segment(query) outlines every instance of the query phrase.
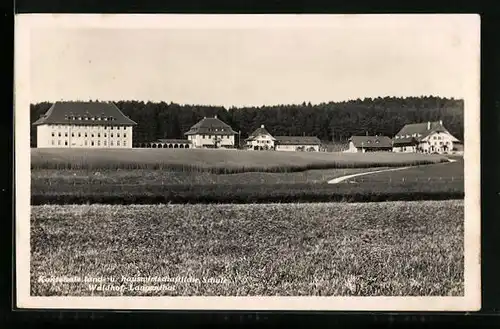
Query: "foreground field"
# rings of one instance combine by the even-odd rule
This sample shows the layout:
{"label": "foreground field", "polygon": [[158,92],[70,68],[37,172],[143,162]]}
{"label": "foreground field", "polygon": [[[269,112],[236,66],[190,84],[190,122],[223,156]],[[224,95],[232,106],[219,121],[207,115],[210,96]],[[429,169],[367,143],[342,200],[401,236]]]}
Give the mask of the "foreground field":
{"label": "foreground field", "polygon": [[[99,205],[33,206],[31,218],[31,291],[32,295],[246,295],[428,296],[463,295],[463,230],[464,210],[463,200],[449,201],[362,203],[343,204],[339,203],[240,205],[185,205],[123,206]],[[105,277],[101,283],[92,285],[83,282],[61,283],[48,282],[52,276],[86,276],[90,278]],[[140,278],[155,277],[160,281],[131,282]],[[183,282],[168,283],[176,278],[184,278]]]}
{"label": "foreground field", "polygon": [[79,170],[33,170],[31,181],[31,201],[33,205],[46,204],[69,204],[96,203],[121,204],[194,203],[317,202],[346,201],[354,202],[369,201],[426,200],[460,199],[464,198],[464,173],[463,160],[452,163],[447,163],[419,166],[395,172],[374,174],[348,180],[336,185],[326,184],[329,180],[343,175],[376,170],[381,168],[312,170],[292,173],[252,173],[224,174],[181,172],[157,170],[107,170],[98,172]]}
{"label": "foreground field", "polygon": [[257,171],[258,172],[292,172],[316,169],[354,168],[383,167],[396,167],[409,165],[428,164],[448,161],[445,157],[436,155],[412,154],[399,154],[388,152],[373,154],[343,153],[311,152],[295,152],[261,151],[257,152],[237,150],[174,149],[31,149],[31,169],[89,169],[93,170],[114,169],[145,169],[198,172],[202,171],[225,174]]}

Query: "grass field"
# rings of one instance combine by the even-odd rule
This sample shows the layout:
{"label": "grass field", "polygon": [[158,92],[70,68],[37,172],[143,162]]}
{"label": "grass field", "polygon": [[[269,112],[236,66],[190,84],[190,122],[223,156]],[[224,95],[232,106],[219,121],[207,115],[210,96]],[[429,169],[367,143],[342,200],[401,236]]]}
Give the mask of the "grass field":
{"label": "grass field", "polygon": [[[463,200],[438,201],[366,203],[340,203],[236,205],[131,205],[127,206],[95,205],[33,206],[31,218],[31,251],[32,295],[211,295],[249,295],[428,296],[463,295]],[[91,285],[82,282],[64,283],[40,282],[40,277],[71,276],[106,277],[104,285],[125,286],[121,291],[90,291]],[[168,290],[158,291],[160,283],[129,283],[127,277],[144,277],[197,278],[199,282],[171,283]],[[213,279],[211,283],[202,279]]]}
{"label": "grass field", "polygon": [[394,172],[380,173],[354,178],[335,185],[327,184],[328,180],[347,174],[376,170],[381,168],[361,168],[318,170],[290,173],[261,173],[217,174],[206,172],[200,173],[157,170],[107,170],[95,172],[87,170],[33,170],[31,184],[32,204],[81,204],[89,203],[122,204],[193,203],[249,203],[286,202],[321,202],[344,201],[354,202],[369,201],[428,200],[460,199],[464,197],[463,161],[419,166]]}
{"label": "grass field", "polygon": [[114,169],[143,169],[198,172],[203,171],[223,174],[249,172],[292,172],[316,169],[387,167],[396,167],[409,165],[428,164],[448,161],[445,157],[437,155],[411,154],[399,154],[388,152],[373,154],[313,152],[289,152],[263,151],[257,152],[237,150],[172,149],[31,149],[31,166],[32,170],[41,169],[89,169],[93,170]]}

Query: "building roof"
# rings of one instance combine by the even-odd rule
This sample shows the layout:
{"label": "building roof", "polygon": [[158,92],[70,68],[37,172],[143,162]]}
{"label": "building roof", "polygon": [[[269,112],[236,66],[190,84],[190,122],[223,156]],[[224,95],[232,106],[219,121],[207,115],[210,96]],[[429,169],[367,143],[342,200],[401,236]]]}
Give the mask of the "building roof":
{"label": "building roof", "polygon": [[232,135],[237,134],[230,126],[219,119],[215,116],[214,118],[204,118],[197,123],[191,127],[189,131],[184,134],[186,135],[206,134],[219,135]]}
{"label": "building roof", "polygon": [[123,114],[121,110],[112,102],[69,101],[60,101],[53,104],[46,113],[33,123],[33,125],[54,124],[64,124],[85,125],[136,125],[138,124]]}
{"label": "building roof", "polygon": [[281,145],[320,145],[321,143],[320,139],[314,136],[275,136],[276,142]]}
{"label": "building roof", "polygon": [[389,137],[385,136],[353,136],[348,140],[353,143],[356,148],[392,148],[392,141]]}
{"label": "building roof", "polygon": [[[437,121],[435,122],[427,122],[411,124],[406,125],[397,133],[393,139],[394,144],[404,144],[415,143],[419,142],[426,137],[435,132],[445,132],[451,135],[447,129],[443,126],[442,121]],[[459,140],[452,136],[455,142]]]}
{"label": "building roof", "polygon": [[261,135],[266,135],[270,136],[272,140],[277,140],[265,129],[264,125],[260,125],[262,126],[258,128],[252,132],[246,140],[248,141],[252,140]]}
{"label": "building roof", "polygon": [[188,144],[192,142],[186,139],[158,139],[157,142],[169,144],[173,144],[177,143]]}

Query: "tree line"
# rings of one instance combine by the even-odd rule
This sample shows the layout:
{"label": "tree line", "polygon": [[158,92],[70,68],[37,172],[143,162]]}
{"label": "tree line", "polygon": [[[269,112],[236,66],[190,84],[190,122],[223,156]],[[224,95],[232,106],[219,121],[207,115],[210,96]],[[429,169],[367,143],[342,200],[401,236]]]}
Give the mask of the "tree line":
{"label": "tree line", "polygon": [[[340,102],[330,102],[313,105],[305,102],[301,104],[227,108],[220,106],[198,105],[182,105],[170,102],[148,102],[129,100],[116,101],[115,103],[122,112],[138,124],[134,129],[133,134],[134,143],[140,143],[154,141],[160,138],[185,139],[184,133],[193,125],[204,117],[216,116],[228,124],[236,131],[241,133],[242,140],[263,124],[272,135],[315,136],[325,142],[343,143],[353,135],[379,135],[394,136],[405,124],[441,120],[447,129],[458,139],[463,140],[464,124],[464,101],[460,99],[452,99],[429,96],[400,98],[394,97],[366,98]],[[35,121],[51,107],[51,102],[42,102],[30,105],[31,123]],[[36,147],[36,127],[31,126],[31,146]]]}

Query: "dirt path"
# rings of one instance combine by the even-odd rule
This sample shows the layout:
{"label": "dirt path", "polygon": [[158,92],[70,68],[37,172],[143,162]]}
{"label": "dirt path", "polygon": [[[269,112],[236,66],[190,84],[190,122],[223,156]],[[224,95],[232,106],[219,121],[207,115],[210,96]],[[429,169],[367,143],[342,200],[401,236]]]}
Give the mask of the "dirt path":
{"label": "dirt path", "polygon": [[[386,169],[374,171],[370,171],[361,173],[354,174],[342,176],[328,181],[328,184],[336,184],[349,179],[356,177],[372,174],[384,172],[395,171],[402,170],[414,167],[415,166],[406,166],[408,167],[403,167]],[[443,162],[446,163],[452,163],[458,161],[453,159],[449,159],[448,158],[449,162]]]}

